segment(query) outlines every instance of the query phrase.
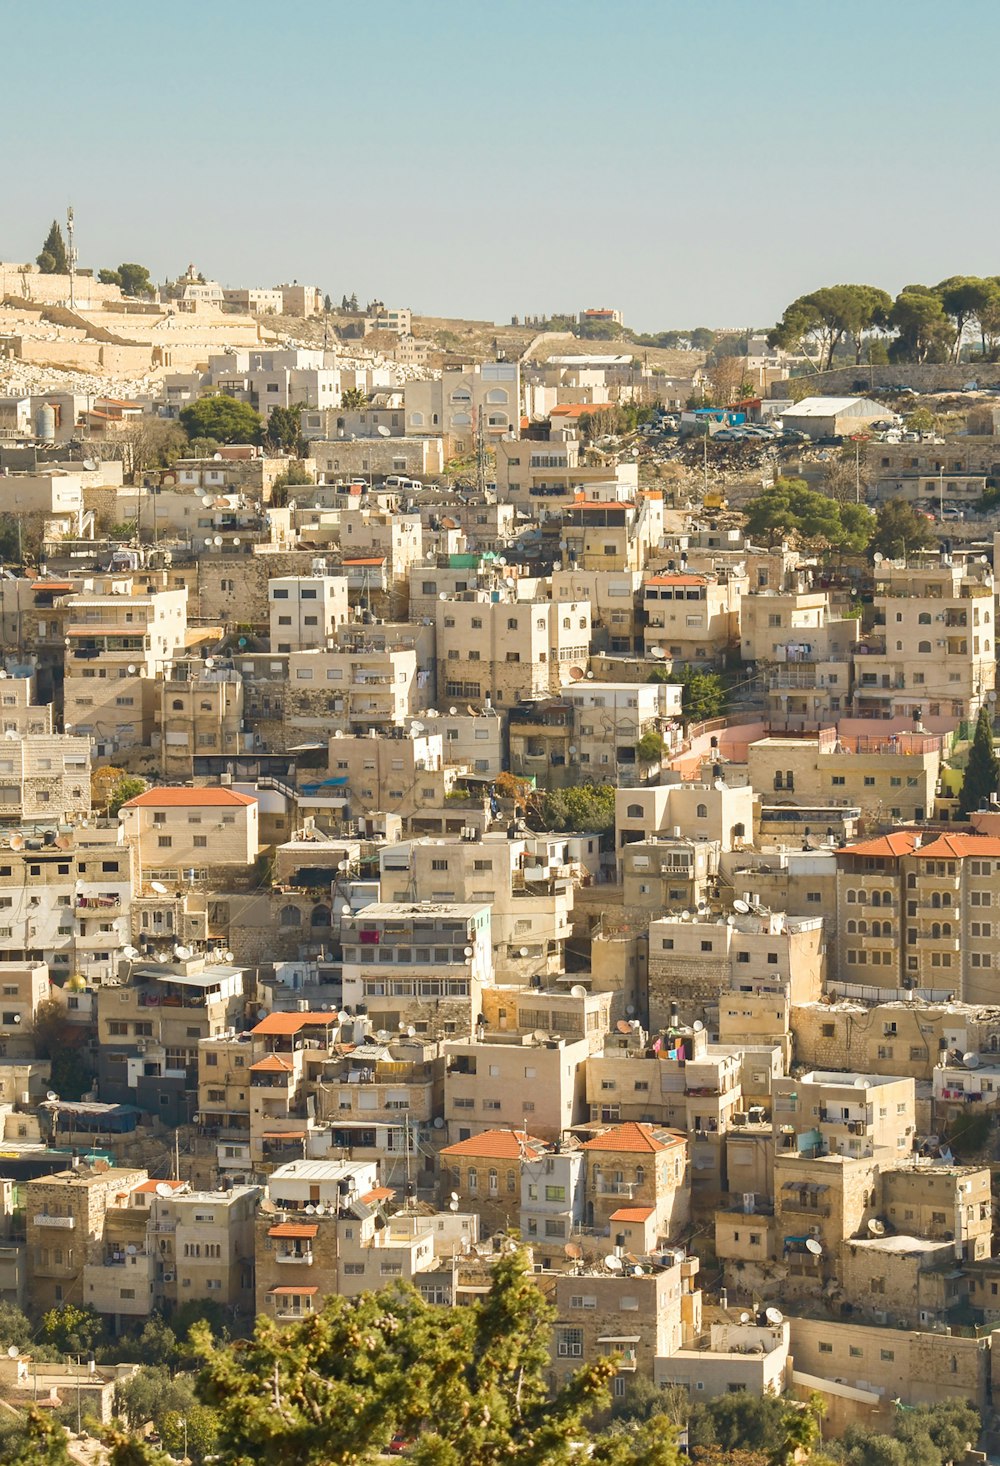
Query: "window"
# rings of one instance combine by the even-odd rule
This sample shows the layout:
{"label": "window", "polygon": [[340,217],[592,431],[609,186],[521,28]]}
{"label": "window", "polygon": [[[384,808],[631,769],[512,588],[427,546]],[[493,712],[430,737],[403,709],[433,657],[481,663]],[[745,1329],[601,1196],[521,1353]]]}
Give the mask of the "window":
{"label": "window", "polygon": [[701,819],[707,819],[708,815],[708,810],[706,804],[699,804],[696,809],[696,818]]}

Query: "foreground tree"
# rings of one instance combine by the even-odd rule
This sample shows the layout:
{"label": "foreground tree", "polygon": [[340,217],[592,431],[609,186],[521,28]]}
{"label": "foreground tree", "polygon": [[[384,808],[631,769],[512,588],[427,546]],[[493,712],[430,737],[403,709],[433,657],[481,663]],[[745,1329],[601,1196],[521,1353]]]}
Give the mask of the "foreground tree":
{"label": "foreground tree", "polygon": [[1000,789],[1000,765],[995,752],[991,714],[988,707],[983,706],[980,710],[959,798],[959,811],[964,816],[980,808],[981,803],[989,800],[990,796]]}
{"label": "foreground tree", "polygon": [[36,260],[42,274],[69,274],[69,260],[60,224],[54,219],[41,251]]}
{"label": "foreground tree", "polygon": [[747,530],[750,535],[765,538],[771,543],[794,535],[802,541],[816,547],[854,553],[862,551],[870,541],[875,522],[871,511],[862,505],[838,502],[824,494],[811,489],[802,479],[779,479],[775,484],[750,501],[746,506]]}
{"label": "foreground tree", "polygon": [[182,409],[178,418],[190,441],[198,438],[212,438],[222,445],[236,443],[255,444],[261,441],[263,425],[260,415],[247,403],[221,394],[202,398]]}
{"label": "foreground tree", "polygon": [[585,1366],[554,1393],[546,1387],[553,1310],[534,1283],[523,1252],[505,1253],[495,1266],[491,1290],[482,1303],[446,1312],[429,1305],[408,1285],[351,1300],[331,1298],[320,1314],[284,1329],[262,1318],[251,1341],[220,1347],[204,1327],[194,1330],[193,1341],[204,1361],[199,1392],[219,1413],[218,1452],[228,1466],[337,1466],[374,1461],[396,1433],[413,1442],[407,1457],[421,1466],[495,1466],[515,1460],[519,1466],[571,1466],[586,1441],[589,1458],[603,1466],[677,1466],[673,1427],[657,1418],[633,1435],[594,1435],[587,1424],[594,1411],[605,1408],[614,1364],[606,1360]]}

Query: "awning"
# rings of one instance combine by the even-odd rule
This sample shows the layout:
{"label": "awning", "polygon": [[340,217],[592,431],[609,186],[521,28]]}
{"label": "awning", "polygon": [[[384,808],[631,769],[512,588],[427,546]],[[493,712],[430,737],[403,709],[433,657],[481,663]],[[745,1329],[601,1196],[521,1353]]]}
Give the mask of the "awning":
{"label": "awning", "polygon": [[263,1140],[300,1140],[305,1139],[308,1132],[300,1130],[291,1130],[279,1132],[263,1132],[260,1138]]}
{"label": "awning", "polygon": [[268,1236],[279,1238],[302,1239],[311,1239],[316,1237],[318,1233],[318,1224],[305,1224],[282,1223],[268,1229]]}
{"label": "awning", "polygon": [[319,1290],[318,1285],[308,1286],[298,1285],[296,1286],[278,1286],[268,1290],[268,1295],[293,1296],[303,1295],[310,1296],[317,1294]]}
{"label": "awning", "polygon": [[600,1343],[636,1343],[640,1342],[641,1336],[636,1335],[632,1336],[618,1335],[608,1335],[604,1336],[599,1336],[597,1342]]}

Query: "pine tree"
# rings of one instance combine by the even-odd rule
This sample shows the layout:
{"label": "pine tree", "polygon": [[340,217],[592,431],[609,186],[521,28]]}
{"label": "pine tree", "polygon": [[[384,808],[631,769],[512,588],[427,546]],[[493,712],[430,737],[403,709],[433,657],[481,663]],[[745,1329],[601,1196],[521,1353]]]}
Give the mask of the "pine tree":
{"label": "pine tree", "polygon": [[53,221],[42,250],[36,261],[42,273],[51,274],[69,274],[69,261],[61,228],[57,220]]}
{"label": "pine tree", "polygon": [[995,753],[991,715],[988,707],[984,705],[980,710],[959,799],[959,811],[963,816],[980,808],[980,804],[1000,789],[1000,764]]}

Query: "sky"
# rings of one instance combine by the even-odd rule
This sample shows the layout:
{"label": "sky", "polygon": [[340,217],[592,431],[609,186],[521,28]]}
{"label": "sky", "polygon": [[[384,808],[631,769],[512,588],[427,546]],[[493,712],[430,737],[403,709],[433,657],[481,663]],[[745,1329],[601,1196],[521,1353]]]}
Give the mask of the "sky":
{"label": "sky", "polygon": [[[772,324],[789,300],[822,284],[866,282],[891,290],[956,274],[1000,273],[1000,199],[990,161],[1000,116],[1000,97],[973,57],[994,55],[1000,39],[998,0],[960,0],[945,36],[941,6],[922,0],[532,0],[269,0],[173,0],[166,6],[107,0],[88,18],[67,0],[31,0],[0,0],[24,43],[4,64],[5,167],[0,202],[0,259],[35,259],[52,218],[74,204],[81,267],[139,261],[159,280],[195,266],[226,285],[272,285],[292,279],[427,314],[496,320],[611,305],[637,330]],[[974,40],[958,54],[954,25]]]}

